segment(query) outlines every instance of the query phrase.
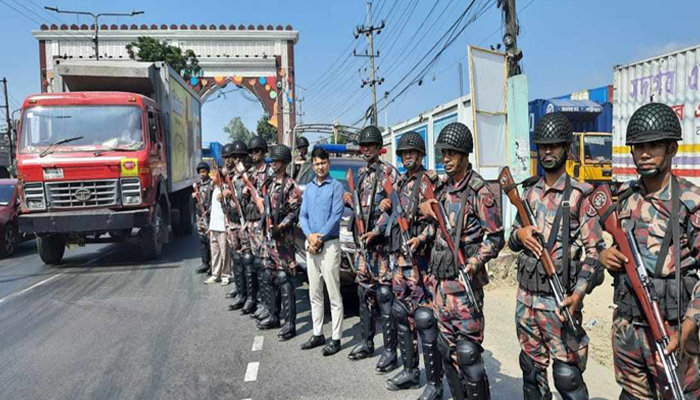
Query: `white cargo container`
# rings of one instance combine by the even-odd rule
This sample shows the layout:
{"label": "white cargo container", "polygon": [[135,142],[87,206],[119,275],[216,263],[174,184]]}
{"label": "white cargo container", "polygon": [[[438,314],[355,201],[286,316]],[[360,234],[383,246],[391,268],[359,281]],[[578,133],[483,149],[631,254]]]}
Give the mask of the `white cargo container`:
{"label": "white cargo container", "polygon": [[700,44],[692,47],[614,68],[613,121],[613,180],[618,181],[627,181],[637,176],[629,149],[625,144],[625,137],[628,121],[632,114],[643,105],[652,102],[660,102],[671,106],[679,117],[683,131],[683,138],[673,165],[675,174],[690,180],[696,184],[700,184],[700,92],[699,88],[700,68]]}

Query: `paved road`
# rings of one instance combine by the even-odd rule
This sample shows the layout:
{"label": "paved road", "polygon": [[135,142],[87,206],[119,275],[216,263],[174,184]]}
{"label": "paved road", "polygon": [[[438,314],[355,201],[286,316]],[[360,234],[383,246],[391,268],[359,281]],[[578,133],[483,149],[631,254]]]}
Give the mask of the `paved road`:
{"label": "paved road", "polygon": [[[359,331],[357,316],[346,320],[342,352],[334,357],[324,358],[317,351],[303,352],[297,349],[308,337],[311,328],[306,286],[299,287],[299,337],[284,343],[277,342],[276,331],[257,331],[249,318],[226,310],[225,287],[203,285],[201,277],[192,272],[199,263],[196,238],[176,238],[166,249],[166,254],[159,262],[144,264],[139,261],[138,245],[96,245],[68,250],[63,267],[45,267],[36,255],[33,242],[25,243],[16,257],[0,261],[0,399],[96,399],[164,399],[416,399],[420,389],[397,393],[384,390],[385,377],[374,374],[376,358],[352,363],[346,357]],[[513,330],[513,293],[506,288],[487,293],[487,368],[490,375],[494,400],[511,400],[521,398],[520,373],[517,362],[519,349]],[[591,362],[586,375],[594,399],[616,399],[619,392],[614,383],[611,371]],[[375,342],[380,347],[380,335]]]}

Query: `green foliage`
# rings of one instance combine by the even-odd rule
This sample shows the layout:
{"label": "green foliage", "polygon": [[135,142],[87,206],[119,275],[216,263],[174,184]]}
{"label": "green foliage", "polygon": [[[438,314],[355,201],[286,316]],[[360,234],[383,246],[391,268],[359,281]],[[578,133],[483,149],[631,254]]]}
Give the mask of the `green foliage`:
{"label": "green foliage", "polygon": [[240,117],[234,117],[223,129],[229,136],[232,142],[238,140],[242,140],[247,144],[249,140],[253,135],[245,126],[242,121]]}
{"label": "green foliage", "polygon": [[134,60],[150,62],[161,61],[165,61],[174,69],[179,72],[186,80],[193,76],[197,76],[201,70],[198,59],[192,50],[186,50],[184,53],[180,47],[169,45],[166,41],[161,41],[151,37],[142,36],[137,38],[137,41],[129,43],[126,48],[130,58]]}
{"label": "green foliage", "polygon": [[262,137],[268,144],[276,144],[278,140],[278,129],[268,123],[269,119],[267,116],[263,116],[257,123],[257,135]]}

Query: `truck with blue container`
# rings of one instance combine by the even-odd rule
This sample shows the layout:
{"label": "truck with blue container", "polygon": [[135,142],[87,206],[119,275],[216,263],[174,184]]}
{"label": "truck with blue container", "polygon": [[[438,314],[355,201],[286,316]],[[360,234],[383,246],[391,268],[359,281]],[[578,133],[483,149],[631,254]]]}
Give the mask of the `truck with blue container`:
{"label": "truck with blue container", "polygon": [[204,142],[202,145],[202,160],[209,163],[212,168],[215,162],[216,166],[223,167],[223,158],[222,154],[223,146],[220,142]]}

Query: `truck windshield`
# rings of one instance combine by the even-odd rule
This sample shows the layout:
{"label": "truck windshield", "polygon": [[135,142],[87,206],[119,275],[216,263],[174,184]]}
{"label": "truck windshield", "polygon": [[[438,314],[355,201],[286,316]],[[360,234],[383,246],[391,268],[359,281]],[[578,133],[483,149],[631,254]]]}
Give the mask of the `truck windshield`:
{"label": "truck windshield", "polygon": [[142,111],[139,107],[131,106],[37,106],[29,109],[24,113],[19,144],[19,152],[27,154],[35,153],[39,154],[54,143],[67,138],[83,137],[57,146],[51,151],[58,152],[68,152],[110,150],[123,150],[130,151],[142,149],[144,145],[142,123]]}
{"label": "truck windshield", "polygon": [[584,148],[585,162],[588,163],[598,164],[605,163],[612,163],[612,136],[588,136],[584,138]]}

